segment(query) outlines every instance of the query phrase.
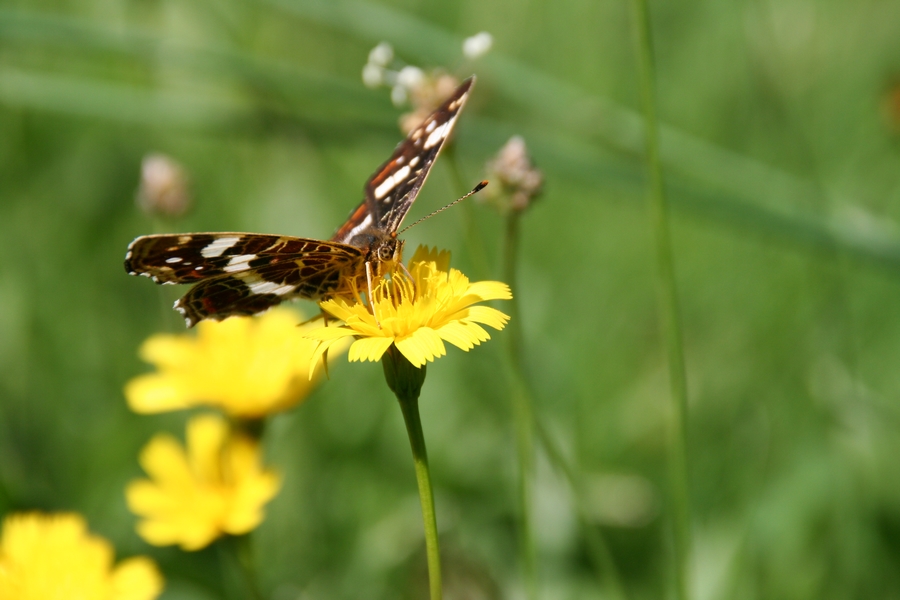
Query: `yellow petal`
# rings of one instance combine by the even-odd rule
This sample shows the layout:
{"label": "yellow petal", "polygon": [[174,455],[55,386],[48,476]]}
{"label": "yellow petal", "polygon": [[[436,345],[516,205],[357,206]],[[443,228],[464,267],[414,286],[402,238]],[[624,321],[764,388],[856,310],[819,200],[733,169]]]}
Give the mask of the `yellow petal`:
{"label": "yellow petal", "polygon": [[378,361],[391,345],[393,343],[393,339],[389,337],[374,337],[372,338],[363,338],[356,341],[352,344],[348,353],[348,359],[353,362],[360,361]]}
{"label": "yellow petal", "polygon": [[344,337],[355,335],[355,332],[351,329],[343,327],[333,326],[329,326],[327,327],[322,327],[304,334],[304,337],[311,340],[321,341],[332,340]]}
{"label": "yellow petal", "polygon": [[157,434],[142,451],[139,457],[139,461],[143,469],[153,478],[162,481],[189,481],[191,477],[191,470],[182,446],[171,436],[167,434]]}
{"label": "yellow petal", "polygon": [[496,281],[482,281],[469,284],[466,295],[476,296],[480,301],[497,300],[507,300],[512,298],[512,294],[508,285],[504,283]]}
{"label": "yellow petal", "polygon": [[201,415],[190,420],[187,426],[187,444],[189,455],[189,459],[193,475],[201,481],[215,481],[221,478],[220,463],[220,455],[221,449],[228,433],[228,427],[223,418],[212,415]]}
{"label": "yellow petal", "polygon": [[510,317],[498,310],[491,307],[481,306],[473,306],[468,309],[468,314],[466,320],[480,323],[488,325],[498,330],[503,330]]}
{"label": "yellow petal", "polygon": [[146,362],[165,368],[172,366],[177,367],[194,361],[196,357],[196,343],[194,339],[185,336],[166,334],[156,334],[147,339],[141,346],[139,350],[139,356]]}
{"label": "yellow petal", "polygon": [[169,375],[156,373],[137,376],[125,385],[125,394],[129,407],[137,413],[148,414],[183,409],[191,406],[188,402],[190,391],[182,385],[180,380]]}
{"label": "yellow petal", "polygon": [[135,557],[122,561],[112,573],[112,600],[151,600],[159,595],[163,588],[163,579],[154,562],[147,557]]}
{"label": "yellow petal", "polygon": [[398,349],[414,366],[420,367],[426,363],[434,360],[434,358],[445,355],[446,351],[442,341],[435,331],[429,328],[419,328],[410,336],[402,340],[395,342]]}
{"label": "yellow petal", "polygon": [[466,351],[470,350],[481,342],[490,338],[485,331],[479,327],[474,329],[467,323],[459,321],[453,321],[443,326],[437,330],[439,335],[448,342],[461,349]]}

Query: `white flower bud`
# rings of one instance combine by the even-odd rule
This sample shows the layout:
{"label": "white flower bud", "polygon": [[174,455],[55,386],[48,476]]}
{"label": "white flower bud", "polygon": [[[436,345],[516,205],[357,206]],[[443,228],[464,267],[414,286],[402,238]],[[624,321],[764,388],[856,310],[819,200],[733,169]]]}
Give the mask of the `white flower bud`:
{"label": "white flower bud", "polygon": [[471,60],[477,59],[487,53],[491,48],[493,43],[493,39],[490,33],[486,32],[480,32],[464,40],[463,45],[463,53],[465,57]]}
{"label": "white flower bud", "polygon": [[407,89],[401,85],[397,85],[392,88],[391,94],[391,98],[392,102],[395,106],[401,106],[406,103],[408,98],[408,94]]}
{"label": "white flower bud", "polygon": [[408,90],[412,90],[418,87],[423,81],[425,77],[424,72],[420,68],[413,66],[404,66],[399,72],[397,78],[397,84],[404,87]]}
{"label": "white flower bud", "polygon": [[365,65],[362,71],[362,78],[364,85],[370,88],[376,88],[384,83],[384,69],[383,67],[370,62]]}
{"label": "white flower bud", "polygon": [[393,59],[394,54],[392,46],[386,42],[381,42],[371,50],[368,56],[368,63],[383,67],[387,66]]}

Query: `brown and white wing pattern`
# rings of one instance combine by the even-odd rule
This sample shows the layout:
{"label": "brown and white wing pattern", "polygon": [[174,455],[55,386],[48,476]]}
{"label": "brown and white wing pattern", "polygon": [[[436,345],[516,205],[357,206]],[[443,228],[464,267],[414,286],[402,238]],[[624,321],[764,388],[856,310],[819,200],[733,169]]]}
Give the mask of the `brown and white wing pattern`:
{"label": "brown and white wing pattern", "polygon": [[220,320],[233,315],[250,315],[260,313],[285,300],[293,298],[319,299],[341,290],[347,273],[357,273],[365,259],[364,251],[355,247],[333,242],[283,236],[232,232],[142,236],[133,241],[126,256],[125,267],[130,274],[146,276],[160,284],[197,283],[195,287],[175,303],[175,309],[182,313],[189,328],[204,319]]}
{"label": "brown and white wing pattern", "polygon": [[334,241],[350,243],[356,235],[368,229],[374,229],[388,233],[395,233],[415,200],[445,142],[450,135],[460,112],[465,104],[474,81],[472,77],[463,82],[450,97],[399,144],[390,158],[376,170],[365,185],[365,198],[333,236]]}

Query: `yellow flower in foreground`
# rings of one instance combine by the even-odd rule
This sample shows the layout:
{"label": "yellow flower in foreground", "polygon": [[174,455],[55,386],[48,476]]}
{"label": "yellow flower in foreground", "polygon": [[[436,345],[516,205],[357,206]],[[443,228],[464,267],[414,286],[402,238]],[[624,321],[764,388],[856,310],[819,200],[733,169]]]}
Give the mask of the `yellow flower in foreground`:
{"label": "yellow flower in foreground", "polygon": [[0,598],[7,600],[151,600],[159,595],[163,586],[163,580],[153,561],[146,557],[136,557],[125,560],[114,566],[114,549],[105,539],[90,534],[83,518],[76,514],[19,513],[5,517],[0,544]]}
{"label": "yellow flower in foreground", "polygon": [[158,334],[147,339],[140,349],[141,358],[157,366],[157,372],[139,376],[128,382],[124,391],[130,407],[138,413],[154,413],[187,408],[199,405],[215,406],[234,416],[249,418],[258,418],[290,407],[302,400],[313,388],[309,375],[315,344],[302,335],[311,325],[297,326],[303,319],[291,309],[279,308],[270,311],[260,317],[232,317],[221,322],[203,321],[197,325],[198,334]]}
{"label": "yellow flower in foreground", "polygon": [[327,349],[337,341],[350,336],[357,338],[349,350],[349,360],[354,361],[378,361],[392,344],[417,368],[446,354],[443,340],[467,351],[491,337],[479,323],[501,330],[510,318],[494,308],[472,305],[483,301],[512,298],[509,287],[502,282],[488,281],[471,283],[459,270],[449,268],[450,253],[419,247],[410,263],[409,270],[412,280],[397,272],[389,279],[379,279],[373,289],[375,317],[367,305],[338,299],[321,302],[320,308],[343,322],[342,326],[322,327],[305,335],[320,342],[315,354],[314,365]]}
{"label": "yellow flower in foreground", "polygon": [[137,532],[148,542],[155,545],[179,544],[184,550],[196,550],[204,547],[224,533],[243,534],[255,528],[264,519],[263,506],[277,494],[281,477],[262,468],[259,443],[244,435],[230,432],[226,421],[219,416],[203,415],[191,419],[187,426],[187,452],[174,437],[161,433],[151,440],[141,453],[140,463],[152,480],[135,480],[126,489],[127,502],[131,511],[145,519],[137,525]]}

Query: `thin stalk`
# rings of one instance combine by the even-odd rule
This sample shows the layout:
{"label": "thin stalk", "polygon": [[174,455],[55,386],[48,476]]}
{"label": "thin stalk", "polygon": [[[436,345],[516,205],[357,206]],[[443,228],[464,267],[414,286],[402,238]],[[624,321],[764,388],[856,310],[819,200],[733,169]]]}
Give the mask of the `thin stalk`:
{"label": "thin stalk", "polygon": [[535,416],[532,397],[524,373],[522,362],[523,334],[517,295],[517,265],[521,211],[511,210],[507,216],[503,253],[503,279],[514,291],[513,297],[507,307],[511,317],[507,330],[509,358],[512,388],[511,396],[516,430],[519,471],[519,500],[522,517],[523,560],[529,597],[537,598],[537,578],[536,554],[531,517],[533,510],[532,492],[533,488],[535,447],[534,430],[553,467],[565,477],[572,491],[576,509],[588,546],[588,550],[598,570],[607,578],[606,584],[611,597],[619,600],[623,600],[627,597],[611,552],[604,538],[591,524],[584,497],[583,486],[575,471],[567,462],[563,454]]}
{"label": "thin stalk", "polygon": [[442,596],[442,588],[439,544],[433,493],[424,437],[418,407],[418,400],[426,369],[413,366],[393,345],[381,360],[388,384],[398,399],[408,434],[412,452],[422,511],[428,566],[430,594],[430,600],[440,600]]}
{"label": "thin stalk", "polygon": [[607,579],[606,584],[610,597],[619,600],[626,600],[627,596],[611,551],[602,534],[592,525],[584,494],[584,487],[581,479],[573,468],[568,463],[562,452],[540,421],[535,420],[535,428],[539,439],[546,452],[551,463],[566,479],[572,491],[576,510],[587,542],[588,552],[593,560],[598,571],[604,573]]}
{"label": "thin stalk", "polygon": [[[482,239],[478,232],[478,227],[474,211],[474,206],[471,200],[463,202],[461,208],[463,216],[466,242],[469,255],[475,269],[476,275],[480,278],[488,276],[490,272],[487,252],[483,244]],[[460,197],[466,193],[472,188],[466,184],[461,171],[455,148],[455,144],[451,143],[444,149],[444,163],[448,165],[455,186]]]}
{"label": "thin stalk", "polygon": [[243,590],[238,591],[232,590],[227,591],[228,597],[248,598],[250,600],[263,600],[264,596],[259,588],[257,572],[253,558],[249,534],[235,536],[227,536],[218,543],[220,561],[223,576],[225,581],[233,581],[235,570],[234,565],[236,561],[243,583]]}
{"label": "thin stalk", "polygon": [[533,508],[534,462],[535,453],[533,429],[534,413],[530,397],[522,375],[522,333],[518,299],[517,272],[516,267],[518,254],[520,211],[510,210],[506,217],[506,225],[503,252],[503,279],[513,291],[513,296],[506,308],[510,314],[510,321],[507,330],[507,345],[510,363],[514,372],[513,387],[510,394],[514,418],[519,477],[518,486],[518,498],[520,510],[520,528],[522,539],[521,550],[527,595],[529,599],[534,600],[538,597],[538,586],[536,552],[532,523]]}
{"label": "thin stalk", "polygon": [[641,94],[645,123],[644,127],[647,165],[650,187],[651,223],[656,246],[658,299],[662,333],[665,343],[670,383],[672,405],[669,438],[669,468],[675,572],[675,597],[679,600],[689,599],[689,572],[691,559],[690,514],[687,462],[686,429],[687,413],[687,392],[684,359],[667,206],[658,139],[659,126],[656,113],[654,81],[655,77],[649,15],[646,0],[632,0]]}
{"label": "thin stalk", "polygon": [[260,590],[259,586],[258,575],[253,554],[250,535],[247,534],[234,537],[234,545],[237,556],[250,597],[256,600],[262,600],[264,597]]}

